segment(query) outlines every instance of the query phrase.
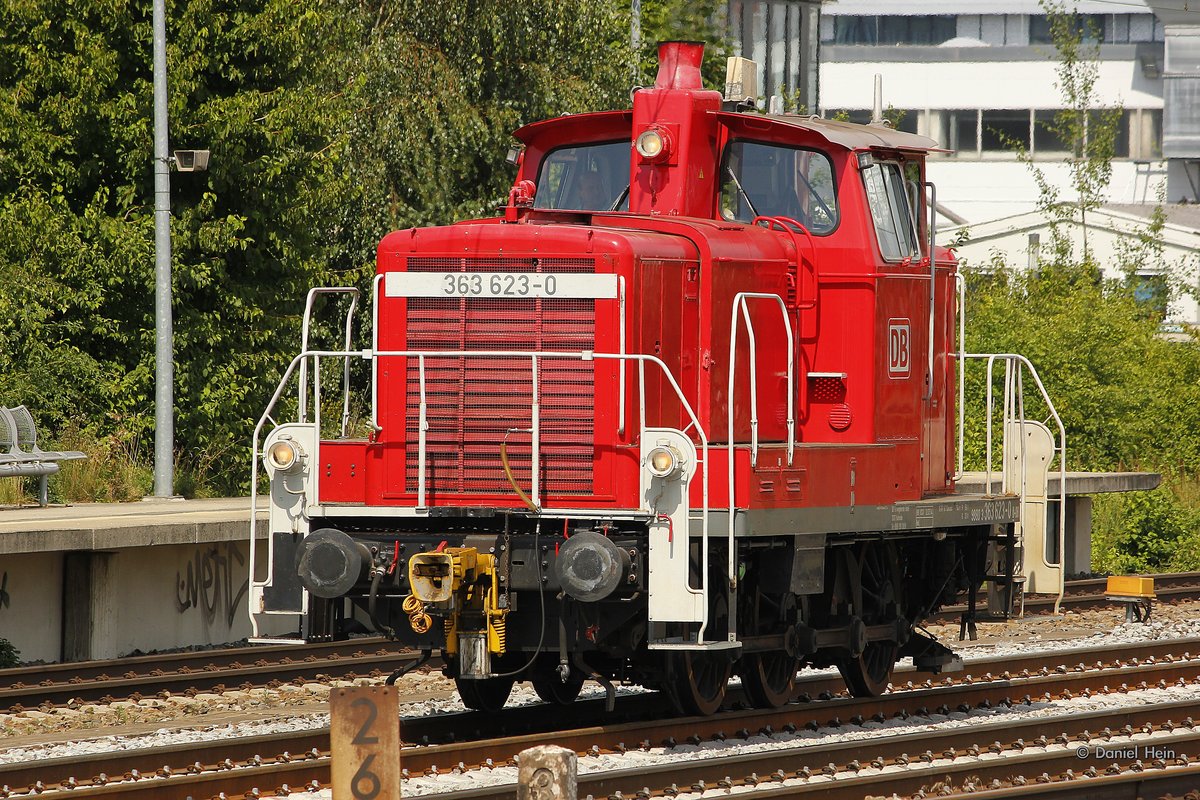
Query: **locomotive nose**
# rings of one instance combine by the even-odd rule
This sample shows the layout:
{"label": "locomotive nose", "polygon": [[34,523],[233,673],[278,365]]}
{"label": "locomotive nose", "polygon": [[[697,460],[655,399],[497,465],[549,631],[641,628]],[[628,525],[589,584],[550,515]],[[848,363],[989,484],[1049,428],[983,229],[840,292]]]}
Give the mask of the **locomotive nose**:
{"label": "locomotive nose", "polygon": [[564,592],[573,598],[585,602],[595,602],[609,596],[625,581],[631,564],[629,554],[606,537],[594,532],[583,532],[572,535],[560,548],[555,565],[556,575]]}
{"label": "locomotive nose", "polygon": [[296,568],[301,584],[314,595],[322,598],[331,599],[345,595],[365,573],[370,561],[370,554],[366,546],[355,542],[345,533],[335,529],[325,529],[314,532],[305,538],[299,548]]}

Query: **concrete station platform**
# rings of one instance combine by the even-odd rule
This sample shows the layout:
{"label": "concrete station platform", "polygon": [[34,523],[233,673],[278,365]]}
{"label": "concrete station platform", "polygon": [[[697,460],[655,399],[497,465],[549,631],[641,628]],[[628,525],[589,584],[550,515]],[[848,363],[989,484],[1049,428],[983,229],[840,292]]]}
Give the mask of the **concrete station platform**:
{"label": "concrete station platform", "polygon": [[[1065,474],[1067,500],[1064,541],[1066,554],[1064,568],[1067,576],[1091,572],[1092,495],[1119,492],[1148,491],[1157,488],[1161,481],[1161,474],[1144,472],[1069,472]],[[956,485],[961,492],[984,493],[988,476],[983,472],[967,472]],[[1047,534],[1049,539],[1055,542],[1059,519],[1056,499],[1047,503]],[[1060,474],[1052,470],[1048,477],[1047,495],[1052,498],[1060,495]],[[992,492],[999,492],[1001,478],[999,473],[992,472]]]}
{"label": "concrete station platform", "polygon": [[[247,605],[249,578],[249,498],[240,498],[0,509],[0,634],[20,651],[20,659],[52,661],[118,657],[134,652],[237,641],[250,635]],[[1148,490],[1157,486],[1161,477],[1152,473],[1067,473],[1067,574],[1090,570],[1091,494]],[[959,484],[961,491],[977,493],[984,491],[984,473],[969,473]],[[266,539],[266,500],[260,500],[256,537]],[[264,630],[265,634],[285,634],[292,620],[281,616],[279,630]],[[1050,476],[1050,495],[1058,493],[1058,474]],[[1048,516],[1053,531],[1058,521],[1053,502]]]}
{"label": "concrete station platform", "polygon": [[[238,498],[0,509],[0,635],[17,647],[22,660],[60,661],[123,656],[132,652],[238,641],[250,635],[247,611],[249,548],[249,498]],[[259,513],[258,538],[266,537],[266,511]]]}

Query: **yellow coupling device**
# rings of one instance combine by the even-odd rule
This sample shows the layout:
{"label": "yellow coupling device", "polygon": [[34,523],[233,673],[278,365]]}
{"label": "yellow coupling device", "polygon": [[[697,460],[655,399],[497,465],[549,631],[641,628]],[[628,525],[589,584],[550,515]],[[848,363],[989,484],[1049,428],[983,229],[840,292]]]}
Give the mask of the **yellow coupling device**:
{"label": "yellow coupling device", "polygon": [[406,599],[404,608],[413,620],[408,603],[421,604],[423,613],[429,610],[443,617],[447,652],[452,655],[459,651],[459,635],[483,635],[489,653],[500,656],[506,652],[506,617],[508,609],[500,605],[499,575],[495,556],[478,552],[477,548],[465,547],[460,548],[450,547],[440,551],[414,554],[408,562],[411,596]]}

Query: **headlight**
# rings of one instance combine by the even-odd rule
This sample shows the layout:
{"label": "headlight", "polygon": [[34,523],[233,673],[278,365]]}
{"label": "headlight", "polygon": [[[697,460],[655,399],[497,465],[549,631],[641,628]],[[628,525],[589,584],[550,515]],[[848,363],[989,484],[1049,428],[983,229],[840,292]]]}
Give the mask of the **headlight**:
{"label": "headlight", "polygon": [[639,135],[635,141],[635,149],[644,161],[660,161],[666,158],[670,149],[670,141],[665,131],[658,128],[650,128]]}
{"label": "headlight", "polygon": [[649,452],[646,459],[646,465],[653,476],[660,478],[671,478],[683,470],[683,458],[674,447],[660,445]]}
{"label": "headlight", "polygon": [[271,444],[266,453],[266,461],[269,467],[276,471],[285,473],[292,472],[299,468],[303,454],[299,446],[294,441],[281,439]]}

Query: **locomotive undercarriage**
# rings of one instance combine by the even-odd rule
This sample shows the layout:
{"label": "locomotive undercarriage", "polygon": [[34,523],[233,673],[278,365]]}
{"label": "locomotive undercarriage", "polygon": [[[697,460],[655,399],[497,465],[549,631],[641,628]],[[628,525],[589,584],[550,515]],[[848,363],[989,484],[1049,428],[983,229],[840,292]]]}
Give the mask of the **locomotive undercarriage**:
{"label": "locomotive undercarriage", "polygon": [[[413,648],[442,655],[447,676],[455,679],[465,705],[490,711],[502,707],[515,681],[529,679],[544,701],[572,703],[586,679],[597,680],[612,693],[613,680],[663,689],[682,713],[710,714],[722,704],[730,676],[739,675],[748,700],[757,707],[780,706],[792,696],[797,671],[803,666],[838,666],[852,694],[869,697],[885,690],[897,660],[911,655],[917,667],[932,671],[953,668],[953,653],[919,630],[921,621],[944,605],[975,594],[998,550],[991,526],[905,534],[861,533],[829,536],[824,550],[798,553],[793,536],[737,539],[736,635],[741,647],[717,651],[648,649],[646,571],[650,534],[635,522],[541,520],[540,524],[515,515],[480,523],[464,519],[455,530],[378,530],[362,523],[340,527],[365,555],[360,578],[345,595],[371,627]],[[729,579],[724,542],[710,542],[707,579],[711,588],[707,640],[729,638]],[[309,615],[326,629],[308,632],[310,637],[343,635],[358,624],[342,614],[339,600],[311,601],[328,606]],[[597,564],[570,556],[597,547],[619,555],[599,566],[606,573],[598,586],[587,571]],[[701,583],[701,541],[692,538],[691,584]],[[453,587],[455,600],[419,602],[412,598],[442,598]],[[446,585],[433,591],[422,583],[430,581]],[[680,623],[677,634],[693,633]]]}

